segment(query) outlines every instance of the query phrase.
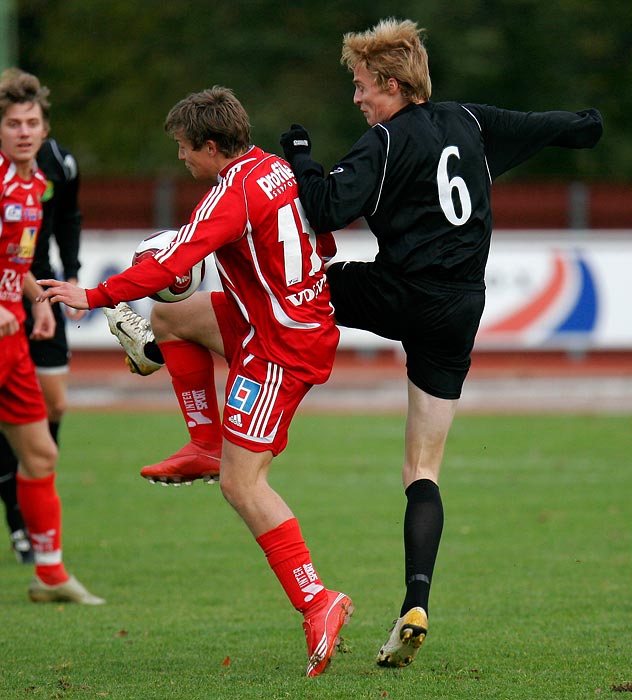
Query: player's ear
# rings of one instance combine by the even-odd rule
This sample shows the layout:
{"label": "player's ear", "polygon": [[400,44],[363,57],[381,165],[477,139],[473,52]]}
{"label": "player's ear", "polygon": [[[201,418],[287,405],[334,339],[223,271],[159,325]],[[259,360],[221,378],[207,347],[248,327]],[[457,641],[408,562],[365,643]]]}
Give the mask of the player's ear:
{"label": "player's ear", "polygon": [[399,84],[397,80],[396,79],[392,77],[388,79],[387,84],[387,89],[388,93],[392,95],[396,93],[397,89],[399,88]]}

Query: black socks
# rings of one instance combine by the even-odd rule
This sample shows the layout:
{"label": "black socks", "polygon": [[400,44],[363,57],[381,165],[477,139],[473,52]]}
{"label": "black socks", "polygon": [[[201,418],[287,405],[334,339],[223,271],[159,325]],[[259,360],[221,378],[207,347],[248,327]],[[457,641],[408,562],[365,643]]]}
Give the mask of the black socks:
{"label": "black socks", "polygon": [[412,483],[406,490],[407,502],[404,521],[405,569],[407,591],[400,615],[401,616],[414,607],[422,607],[427,613],[431,581],[442,532],[444,519],[442,503],[439,488],[432,480],[422,479]]}
{"label": "black socks", "polygon": [[24,528],[24,524],[17,500],[15,474],[17,470],[17,460],[4,434],[0,432],[0,497],[4,503],[6,520],[10,533]]}

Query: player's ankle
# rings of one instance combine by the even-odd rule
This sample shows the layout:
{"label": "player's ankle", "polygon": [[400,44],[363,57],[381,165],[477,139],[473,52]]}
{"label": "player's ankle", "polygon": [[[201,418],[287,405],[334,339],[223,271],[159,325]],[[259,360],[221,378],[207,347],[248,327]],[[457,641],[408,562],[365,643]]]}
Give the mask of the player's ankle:
{"label": "player's ankle", "polygon": [[64,583],[69,580],[69,575],[65,569],[63,563],[50,566],[45,566],[37,565],[35,572],[38,578],[45,584],[50,586],[57,585]]}

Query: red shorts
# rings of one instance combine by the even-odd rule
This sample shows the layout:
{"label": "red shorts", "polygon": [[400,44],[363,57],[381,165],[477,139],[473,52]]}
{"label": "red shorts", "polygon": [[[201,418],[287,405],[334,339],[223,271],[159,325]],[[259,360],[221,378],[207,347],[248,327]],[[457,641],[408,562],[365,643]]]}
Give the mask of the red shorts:
{"label": "red shorts", "polygon": [[47,417],[47,410],[29,351],[29,344],[22,326],[17,334],[0,338],[0,422],[12,424],[23,424],[41,421]]}
{"label": "red shorts", "polygon": [[211,298],[224,344],[225,354],[229,367],[223,416],[223,435],[228,441],[254,452],[271,451],[276,456],[287,446],[290,423],[300,403],[312,386],[298,379],[284,368],[272,362],[254,356],[242,347],[240,342],[250,330],[242,316],[235,318],[228,307],[223,292],[212,292]]}

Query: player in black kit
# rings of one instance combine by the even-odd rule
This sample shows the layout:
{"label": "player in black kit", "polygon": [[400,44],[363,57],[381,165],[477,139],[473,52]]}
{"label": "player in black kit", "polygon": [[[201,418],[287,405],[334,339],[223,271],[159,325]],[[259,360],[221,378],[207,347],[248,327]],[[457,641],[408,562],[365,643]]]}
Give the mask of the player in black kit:
{"label": "player in black kit", "polygon": [[327,273],[337,323],[401,341],[407,359],[408,399],[403,480],[407,501],[404,524],[406,592],[400,615],[376,659],[380,666],[402,667],[411,663],[426,634],[429,591],[443,526],[443,510],[438,481],[444,447],[470,363],[470,357],[485,302],[484,274],[492,230],[490,191],[494,179],[547,146],[587,149],[596,145],[603,131],[599,111],[524,113],[480,105],[430,101],[431,85],[426,52],[416,22],[387,19],[366,32],[345,34],[341,60],[354,74],[355,100],[371,127],[327,176],[311,156],[311,143],[307,130],[295,123],[281,138],[281,146],[298,179],[300,199],[315,233],[339,230],[363,216],[378,241],[378,254],[373,262],[334,262]]}
{"label": "player in black kit", "polygon": [[[79,251],[81,228],[81,216],[78,201],[79,178],[77,165],[73,155],[57,143],[55,139],[47,138],[37,153],[37,165],[45,174],[48,185],[42,201],[43,209],[42,227],[38,236],[32,267],[33,274],[38,279],[55,277],[50,258],[50,244],[53,239],[58,249],[65,279],[76,283],[80,266]],[[50,432],[57,442],[60,423],[66,408],[67,396],[66,378],[70,354],[65,329],[65,312],[75,321],[81,318],[87,313],[69,308],[64,312],[59,304],[52,305],[56,323],[55,334],[50,340],[29,340],[30,352],[35,364],[47,407]],[[33,562],[33,552],[17,502],[15,478],[17,461],[4,435],[0,432],[0,497],[4,502],[6,518],[12,545],[18,561],[28,564]],[[28,315],[24,325],[28,336],[34,326],[29,301],[24,297],[24,304]]]}

